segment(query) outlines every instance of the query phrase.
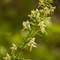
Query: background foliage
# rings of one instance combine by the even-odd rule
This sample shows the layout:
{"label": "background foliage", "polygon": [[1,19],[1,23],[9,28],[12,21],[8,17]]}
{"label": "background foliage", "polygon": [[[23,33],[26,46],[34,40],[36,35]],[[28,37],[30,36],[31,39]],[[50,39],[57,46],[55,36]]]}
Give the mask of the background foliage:
{"label": "background foliage", "polygon": [[[5,55],[8,51],[10,54],[10,47],[12,44],[12,42],[19,44],[21,44],[23,41],[22,35],[21,35],[20,31],[22,28],[22,23],[23,21],[28,19],[27,15],[31,12],[30,11],[36,8],[38,4],[37,5],[38,1],[39,0],[0,0],[0,60],[4,60],[2,59],[4,55],[5,57]],[[54,0],[54,1],[53,5],[56,6],[55,12],[51,15],[52,19],[51,20],[52,22],[50,26],[46,29],[48,34],[43,34],[43,36],[41,37],[37,35],[36,36],[36,41],[38,45],[38,48],[37,49],[33,49],[32,52],[30,52],[28,47],[24,49],[22,54],[21,57],[30,58],[32,60],[60,60],[60,1],[58,0]],[[27,32],[24,33],[27,34]]]}

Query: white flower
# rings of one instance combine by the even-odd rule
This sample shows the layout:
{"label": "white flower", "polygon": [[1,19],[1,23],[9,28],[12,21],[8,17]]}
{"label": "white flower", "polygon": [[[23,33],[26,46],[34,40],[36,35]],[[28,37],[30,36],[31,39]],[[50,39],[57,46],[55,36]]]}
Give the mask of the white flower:
{"label": "white flower", "polygon": [[46,19],[46,23],[49,24],[50,24],[51,17],[47,17]]}
{"label": "white flower", "polygon": [[54,12],[54,9],[57,7],[52,7],[51,5],[51,12]]}
{"label": "white flower", "polygon": [[39,0],[39,5],[43,5],[44,4],[44,0]]}
{"label": "white flower", "polygon": [[50,14],[50,11],[47,6],[46,8],[45,6],[44,11],[46,14]]}
{"label": "white flower", "polygon": [[44,21],[42,21],[37,25],[40,26],[41,32],[44,33],[45,31],[46,24],[45,26]]}
{"label": "white flower", "polygon": [[12,59],[11,58],[9,54],[7,52],[6,57],[5,57],[2,59],[8,60]]}
{"label": "white flower", "polygon": [[17,50],[17,46],[13,43],[11,49],[13,50]]}
{"label": "white flower", "polygon": [[40,20],[40,14],[38,9],[36,9],[36,16],[35,16],[37,20]]}
{"label": "white flower", "polygon": [[30,52],[32,50],[32,46],[33,47],[37,48],[36,44],[37,45],[35,42],[35,38],[32,38],[28,44],[29,47],[30,45]]}
{"label": "white flower", "polygon": [[[32,17],[36,17],[37,12],[39,12],[39,10],[37,8],[36,10],[32,10],[31,13],[31,15],[27,15],[32,18]],[[39,16],[39,13],[38,14]]]}
{"label": "white flower", "polygon": [[27,19],[26,23],[25,21],[23,21],[23,25],[24,29],[29,29],[30,27],[30,23]]}
{"label": "white flower", "polygon": [[30,15],[28,15],[34,22],[37,21],[39,22],[40,20],[40,13],[38,9],[34,10],[32,10]]}
{"label": "white flower", "polygon": [[35,15],[36,11],[34,10],[32,10],[30,15],[27,16],[30,17],[32,19],[34,17],[36,17],[36,13]]}
{"label": "white flower", "polygon": [[45,28],[43,27],[41,27],[41,32],[44,33],[45,32]]}
{"label": "white flower", "polygon": [[34,15],[35,14],[35,10],[33,10],[30,12]]}

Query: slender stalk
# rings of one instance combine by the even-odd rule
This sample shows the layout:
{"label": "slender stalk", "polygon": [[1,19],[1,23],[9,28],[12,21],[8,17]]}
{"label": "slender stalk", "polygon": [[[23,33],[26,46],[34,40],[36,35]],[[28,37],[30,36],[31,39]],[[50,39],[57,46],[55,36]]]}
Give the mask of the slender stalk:
{"label": "slender stalk", "polygon": [[16,57],[17,58],[18,58],[26,45],[30,40],[32,37],[36,35],[39,31],[39,30],[36,31],[32,30],[28,37],[26,39],[25,43],[23,44],[19,53]]}

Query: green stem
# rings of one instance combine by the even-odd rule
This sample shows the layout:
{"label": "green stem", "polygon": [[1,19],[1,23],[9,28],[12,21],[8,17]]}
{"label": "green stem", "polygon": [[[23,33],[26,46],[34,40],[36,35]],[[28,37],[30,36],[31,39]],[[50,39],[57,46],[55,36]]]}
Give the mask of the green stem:
{"label": "green stem", "polygon": [[21,49],[19,53],[16,57],[17,59],[19,57],[22,51],[26,45],[30,40],[32,37],[36,35],[39,31],[40,30],[32,30],[28,36],[25,42],[21,48]]}

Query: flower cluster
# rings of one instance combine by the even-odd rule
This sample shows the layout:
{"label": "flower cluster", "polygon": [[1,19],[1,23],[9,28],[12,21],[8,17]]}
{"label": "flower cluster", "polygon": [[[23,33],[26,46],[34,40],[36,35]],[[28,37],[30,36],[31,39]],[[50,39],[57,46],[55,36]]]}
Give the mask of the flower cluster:
{"label": "flower cluster", "polygon": [[31,29],[31,26],[35,27],[33,26],[40,27],[39,29],[43,34],[45,31],[46,24],[44,23],[49,23],[49,22],[51,18],[52,17],[48,17],[48,15],[52,13],[53,12],[54,12],[55,7],[54,7],[49,3],[52,3],[52,0],[47,1],[49,0],[39,0],[39,6],[37,7],[40,7],[35,10],[32,10],[30,15],[27,16],[30,17],[30,21],[23,22],[23,27],[26,29]]}
{"label": "flower cluster", "polygon": [[30,19],[36,22],[36,19],[39,23],[40,18],[40,14],[38,9],[34,10],[32,10],[31,13],[32,14],[27,16],[31,18]]}
{"label": "flower cluster", "polygon": [[[11,51],[13,51],[17,50],[17,46],[13,43],[12,42],[12,47],[9,48],[13,50]],[[6,57],[2,58],[6,60],[11,60],[12,58],[11,59],[12,55],[11,57],[7,52]],[[13,53],[12,54],[13,56]],[[14,57],[15,57],[15,56],[14,55]]]}
{"label": "flower cluster", "polygon": [[53,3],[53,0],[39,0],[39,6],[44,5],[46,5],[46,3]]}
{"label": "flower cluster", "polygon": [[32,50],[32,46],[33,47],[37,48],[37,44],[35,42],[35,38],[33,38],[36,34],[41,35],[37,33],[40,32],[45,33],[46,31],[47,24],[49,24],[51,19],[51,17],[49,17],[49,14],[53,14],[51,13],[54,12],[55,7],[53,7],[50,3],[54,2],[52,1],[54,0],[39,0],[39,3],[37,4],[39,4],[37,9],[31,11],[31,15],[30,13],[28,16],[30,19],[31,20],[23,21],[22,25],[23,23],[23,31],[28,30],[29,31],[29,35],[28,33],[27,37],[24,37],[25,41],[23,45],[22,46],[22,47],[19,46],[21,50],[20,49],[20,53],[19,52],[16,56],[15,51],[17,50],[17,46],[13,43],[11,48],[9,48],[13,50],[12,51],[11,57],[7,52],[6,57],[3,58],[6,60],[31,60],[29,59],[20,58],[20,55],[18,54],[20,54],[24,47],[28,45],[29,47],[30,45],[30,52]]}
{"label": "flower cluster", "polygon": [[[47,32],[46,31],[46,29],[44,29],[48,26],[46,25],[49,24],[51,19],[51,17],[49,17],[49,13],[50,15],[53,11],[54,12],[55,7],[53,7],[50,3],[54,2],[52,1],[54,0],[39,0],[39,4],[37,9],[36,10],[32,10],[31,12],[32,13],[27,16],[31,19],[30,20],[29,22],[28,20],[24,22],[23,20],[23,29],[32,30],[38,30],[43,33]],[[29,43],[28,42],[28,46],[30,46],[30,51],[32,48],[33,47],[37,47],[35,45],[37,44],[34,42],[35,38],[33,38],[33,35]],[[35,29],[33,29],[34,27]],[[38,28],[36,28],[36,27],[37,27]]]}
{"label": "flower cluster", "polygon": [[13,54],[9,55],[10,54],[6,53],[6,57],[3,57],[4,60],[31,60],[29,59],[28,59],[17,57],[17,55],[15,55],[15,51],[17,50],[17,44],[16,46],[13,42],[12,45],[13,46],[9,48],[12,49],[13,52],[10,52]]}

